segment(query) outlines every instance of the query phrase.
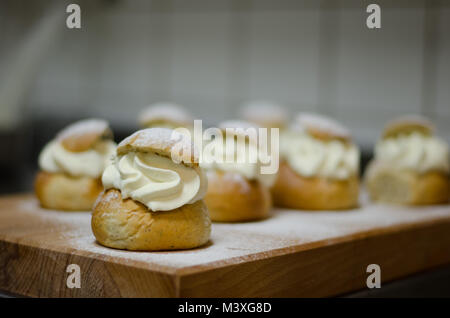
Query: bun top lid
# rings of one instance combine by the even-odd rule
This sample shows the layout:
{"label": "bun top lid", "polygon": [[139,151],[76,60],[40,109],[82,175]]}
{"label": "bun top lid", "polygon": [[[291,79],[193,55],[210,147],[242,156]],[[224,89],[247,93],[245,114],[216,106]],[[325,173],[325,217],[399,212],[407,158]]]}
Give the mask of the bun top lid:
{"label": "bun top lid", "polygon": [[91,119],[81,120],[71,124],[59,132],[56,137],[56,140],[60,141],[66,150],[74,152],[81,152],[89,149],[100,139],[113,139],[113,134],[109,126],[107,121],[93,118]]}
{"label": "bun top lid", "polygon": [[220,129],[225,131],[227,129],[235,130],[253,128],[257,129],[261,127],[258,124],[242,120],[228,120],[221,122],[218,126]]}
{"label": "bun top lid", "polygon": [[341,140],[347,142],[351,141],[351,134],[349,130],[344,126],[340,123],[333,119],[319,114],[304,112],[302,112],[297,114],[291,127],[295,131],[304,131],[316,138],[327,141],[336,139]]}
{"label": "bun top lid", "polygon": [[139,116],[139,122],[141,126],[145,126],[154,122],[167,122],[181,125],[192,124],[193,120],[192,116],[181,106],[173,103],[165,102],[161,102],[150,105],[141,112]]}
{"label": "bun top lid", "polygon": [[198,151],[189,137],[172,129],[166,128],[147,128],[134,133],[120,142],[117,148],[117,155],[123,155],[132,152],[151,152],[171,159],[177,163],[182,163],[188,166],[198,166],[199,156]]}
{"label": "bun top lid", "polygon": [[248,103],[244,105],[240,112],[243,118],[248,121],[254,122],[262,126],[274,126],[280,127],[285,126],[288,118],[287,112],[285,110],[280,104],[271,101],[265,100],[257,100]]}
{"label": "bun top lid", "polygon": [[382,138],[385,139],[390,137],[394,137],[401,134],[408,134],[414,132],[419,132],[425,135],[433,135],[434,131],[434,126],[432,122],[427,118],[423,116],[414,114],[409,114],[397,118],[387,123],[382,134]]}
{"label": "bun top lid", "polygon": [[242,120],[227,120],[220,123],[219,122],[218,128],[222,130],[225,133],[229,133],[233,135],[234,136],[249,136],[249,132],[248,129],[254,129],[256,136],[258,136],[260,126],[255,123]]}

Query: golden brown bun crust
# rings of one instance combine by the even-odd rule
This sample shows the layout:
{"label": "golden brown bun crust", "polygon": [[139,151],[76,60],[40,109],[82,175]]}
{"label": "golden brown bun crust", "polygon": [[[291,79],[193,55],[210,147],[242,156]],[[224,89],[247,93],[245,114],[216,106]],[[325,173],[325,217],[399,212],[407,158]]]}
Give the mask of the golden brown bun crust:
{"label": "golden brown bun crust", "polygon": [[335,120],[329,117],[320,114],[304,112],[300,112],[294,119],[292,128],[295,130],[299,129],[304,130],[310,135],[317,139],[324,141],[340,140],[345,143],[351,143],[352,140],[351,135],[349,130],[341,124]]}
{"label": "golden brown bun crust", "polygon": [[335,210],[355,208],[358,204],[359,186],[359,181],[357,177],[353,177],[347,180],[341,181],[322,178],[307,178],[300,176],[292,170],[286,162],[280,162],[279,173],[277,180],[272,188],[272,193],[275,206],[297,209],[316,210]]}
{"label": "golden brown bun crust", "polygon": [[61,173],[52,173],[41,171],[35,176],[35,193],[40,202],[42,207],[50,209],[76,211],[81,211],[83,210],[90,211],[95,201],[99,194],[103,189],[100,178],[82,177],[74,177]]}
{"label": "golden brown bun crust", "polygon": [[242,118],[249,122],[254,123],[261,127],[270,128],[285,128],[287,124],[289,118],[288,114],[282,105],[272,101],[264,100],[257,100],[248,103],[241,109],[240,113]]}
{"label": "golden brown bun crust", "polygon": [[81,152],[89,150],[95,143],[101,139],[112,139],[113,135],[106,121],[99,119],[87,119],[85,120],[81,120],[70,125],[57,134],[57,138],[66,150],[73,152]]}
{"label": "golden brown bun crust", "polygon": [[93,209],[91,225],[94,234],[100,244],[110,247],[119,249],[152,251],[161,250],[189,249],[201,246],[208,242],[211,229],[211,223],[206,206],[202,200],[181,207],[170,211],[152,212],[142,204],[131,199],[122,199],[121,192],[116,189],[109,189],[100,195]]}
{"label": "golden brown bun crust", "polygon": [[198,166],[199,155],[197,150],[191,140],[186,136],[171,129],[165,128],[146,128],[138,131],[121,141],[117,147],[117,155],[122,155],[132,151],[139,152],[152,152],[169,158],[177,162],[183,163],[189,166]]}
{"label": "golden brown bun crust", "polygon": [[167,102],[159,102],[148,106],[139,114],[138,119],[140,126],[144,128],[157,127],[162,124],[164,128],[168,124],[175,127],[189,127],[193,126],[194,119],[186,110],[183,106]]}
{"label": "golden brown bun crust", "polygon": [[365,178],[365,183],[371,199],[374,201],[389,203],[411,205],[426,205],[446,203],[449,201],[450,191],[450,180],[448,174],[434,171],[421,174],[410,171],[399,171],[372,161],[369,165]]}
{"label": "golden brown bun crust", "polygon": [[346,137],[336,136],[329,132],[314,128],[310,128],[307,130],[310,135],[315,138],[322,141],[326,141],[339,140],[345,143],[349,143],[351,141],[350,139]]}
{"label": "golden brown bun crust", "polygon": [[394,137],[400,134],[408,134],[414,132],[419,132],[426,135],[432,135],[434,130],[433,124],[426,118],[421,116],[415,115],[407,115],[395,119],[387,123],[384,129],[382,138]]}
{"label": "golden brown bun crust", "polygon": [[235,173],[229,172],[225,173],[220,171],[207,171],[208,181],[208,190],[204,200],[209,210],[212,221],[223,222],[236,222],[249,221],[261,219],[268,217],[272,204],[270,193],[267,187],[255,180],[248,180],[240,175]]}

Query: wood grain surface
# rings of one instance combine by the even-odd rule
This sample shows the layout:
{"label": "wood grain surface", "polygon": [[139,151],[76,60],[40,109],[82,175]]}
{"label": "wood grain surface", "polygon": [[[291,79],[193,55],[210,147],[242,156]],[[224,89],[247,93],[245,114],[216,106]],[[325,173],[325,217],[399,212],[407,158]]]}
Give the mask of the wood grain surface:
{"label": "wood grain surface", "polygon": [[[13,294],[37,297],[284,297],[317,297],[338,295],[365,288],[367,275],[366,270],[368,264],[380,264],[382,283],[450,263],[450,206],[411,208],[364,204],[361,208],[344,212],[315,212],[288,210],[274,210],[271,218],[263,221],[234,224],[213,224],[211,241],[202,248],[186,251],[154,252],[133,252],[109,249],[96,243],[90,229],[90,212],[64,212],[41,209],[32,195],[18,195],[0,198],[0,289]],[[68,288],[66,283],[68,275],[66,269],[69,264],[78,264],[81,270],[81,288]]]}

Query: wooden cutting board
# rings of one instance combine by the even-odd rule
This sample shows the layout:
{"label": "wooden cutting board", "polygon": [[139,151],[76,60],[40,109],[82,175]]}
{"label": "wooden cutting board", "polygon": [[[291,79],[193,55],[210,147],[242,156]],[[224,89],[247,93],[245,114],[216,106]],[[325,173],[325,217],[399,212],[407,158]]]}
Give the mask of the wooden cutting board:
{"label": "wooden cutting board", "polygon": [[[441,265],[450,263],[450,205],[412,208],[365,204],[359,209],[343,212],[315,212],[288,210],[275,210],[272,217],[264,221],[234,224],[213,224],[211,242],[206,246],[195,250],[163,252],[133,252],[110,249],[97,244],[90,230],[90,212],[64,212],[41,209],[32,195],[18,195],[0,198],[0,289],[15,294],[40,297],[175,297],[332,296],[366,288],[367,268],[369,264],[380,264],[382,283]],[[66,282],[70,274],[66,271],[69,264],[79,264],[81,288],[68,288]]]}

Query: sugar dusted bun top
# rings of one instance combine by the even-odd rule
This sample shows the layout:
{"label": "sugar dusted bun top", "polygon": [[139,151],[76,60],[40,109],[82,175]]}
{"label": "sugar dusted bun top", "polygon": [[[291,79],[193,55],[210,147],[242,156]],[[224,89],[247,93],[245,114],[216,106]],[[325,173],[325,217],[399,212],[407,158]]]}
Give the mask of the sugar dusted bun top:
{"label": "sugar dusted bun top", "polygon": [[408,134],[413,132],[417,132],[426,135],[432,135],[434,132],[434,126],[432,122],[428,119],[420,115],[410,114],[395,119],[389,122],[385,127],[383,134],[383,138],[395,137],[401,134]]}
{"label": "sugar dusted bun top", "polygon": [[191,115],[181,106],[173,103],[165,102],[161,102],[150,105],[141,112],[139,116],[139,124],[143,127],[157,127],[174,128],[193,125],[193,119]]}
{"label": "sugar dusted bun top", "polygon": [[253,122],[263,127],[269,128],[274,127],[280,128],[285,126],[288,118],[288,116],[284,108],[280,105],[274,102],[266,100],[255,100],[244,105],[241,111],[241,115],[246,121]]}
{"label": "sugar dusted bun top", "polygon": [[295,119],[293,124],[290,130],[284,134],[280,144],[280,150],[283,157],[294,171],[301,176],[306,177],[317,177],[341,180],[345,180],[358,175],[359,169],[359,161],[360,155],[358,147],[352,142],[350,132],[341,124],[330,118],[315,114],[309,113],[300,113]]}
{"label": "sugar dusted bun top", "polygon": [[448,144],[440,138],[433,135],[434,129],[433,124],[427,119],[421,116],[415,115],[408,115],[395,119],[387,124],[382,136],[375,148],[375,158],[378,162],[383,163],[394,169],[401,170],[407,170],[419,173],[424,173],[432,171],[436,171],[446,173],[450,173],[450,157]]}
{"label": "sugar dusted bun top", "polygon": [[258,124],[242,120],[228,120],[221,122],[218,126],[224,133],[228,132],[235,135],[244,135],[248,132],[248,128],[253,129],[258,133],[258,128],[262,127],[258,125]]}
{"label": "sugar dusted bun top", "polygon": [[102,177],[103,184],[106,189],[113,188],[120,190],[123,198],[131,198],[146,205],[152,212],[173,210],[187,204],[191,204],[203,198],[206,192],[207,186],[206,176],[198,165],[198,152],[190,139],[186,136],[173,130],[165,128],[150,128],[138,131],[125,139],[118,145],[116,154],[111,165],[106,168]]}
{"label": "sugar dusted bun top", "polygon": [[238,136],[245,137],[246,141],[252,143],[257,143],[258,141],[259,130],[260,126],[255,123],[249,122],[242,120],[228,120],[221,122],[218,126],[222,131],[225,137],[229,138]]}
{"label": "sugar dusted bun top", "polygon": [[240,120],[229,120],[220,123],[218,126],[224,134],[222,139],[216,139],[209,144],[208,148],[214,143],[213,151],[204,151],[201,164],[202,167],[208,170],[217,170],[225,172],[231,172],[239,174],[250,180],[257,180],[267,186],[271,186],[275,181],[276,173],[263,173],[264,165],[261,161],[258,146],[258,132],[259,126],[255,124]]}
{"label": "sugar dusted bun top", "polygon": [[96,178],[100,177],[104,169],[107,165],[111,157],[114,153],[116,145],[112,139],[112,133],[106,121],[99,119],[86,119],[74,123],[70,125],[57,134],[56,138],[48,143],[41,152],[39,158],[39,165],[42,170],[53,173],[64,173],[75,177],[86,176]]}
{"label": "sugar dusted bun top", "polygon": [[198,166],[199,155],[198,150],[193,143],[190,138],[185,135],[180,133],[175,130],[166,128],[147,128],[134,133],[120,142],[117,148],[117,155],[123,155],[129,152],[143,152],[147,153],[151,152],[169,158],[175,162],[182,163],[189,166]]}
{"label": "sugar dusted bun top", "polygon": [[344,141],[351,141],[351,134],[349,130],[344,126],[340,123],[333,119],[319,114],[304,112],[300,112],[295,118],[292,126],[293,130],[302,130],[309,134],[318,139],[324,140],[328,140],[337,139]]}
{"label": "sugar dusted bun top", "polygon": [[68,151],[77,152],[85,151],[89,149],[100,139],[112,139],[112,132],[110,129],[107,121],[100,119],[84,119],[76,122],[66,127],[57,134],[56,138]]}

